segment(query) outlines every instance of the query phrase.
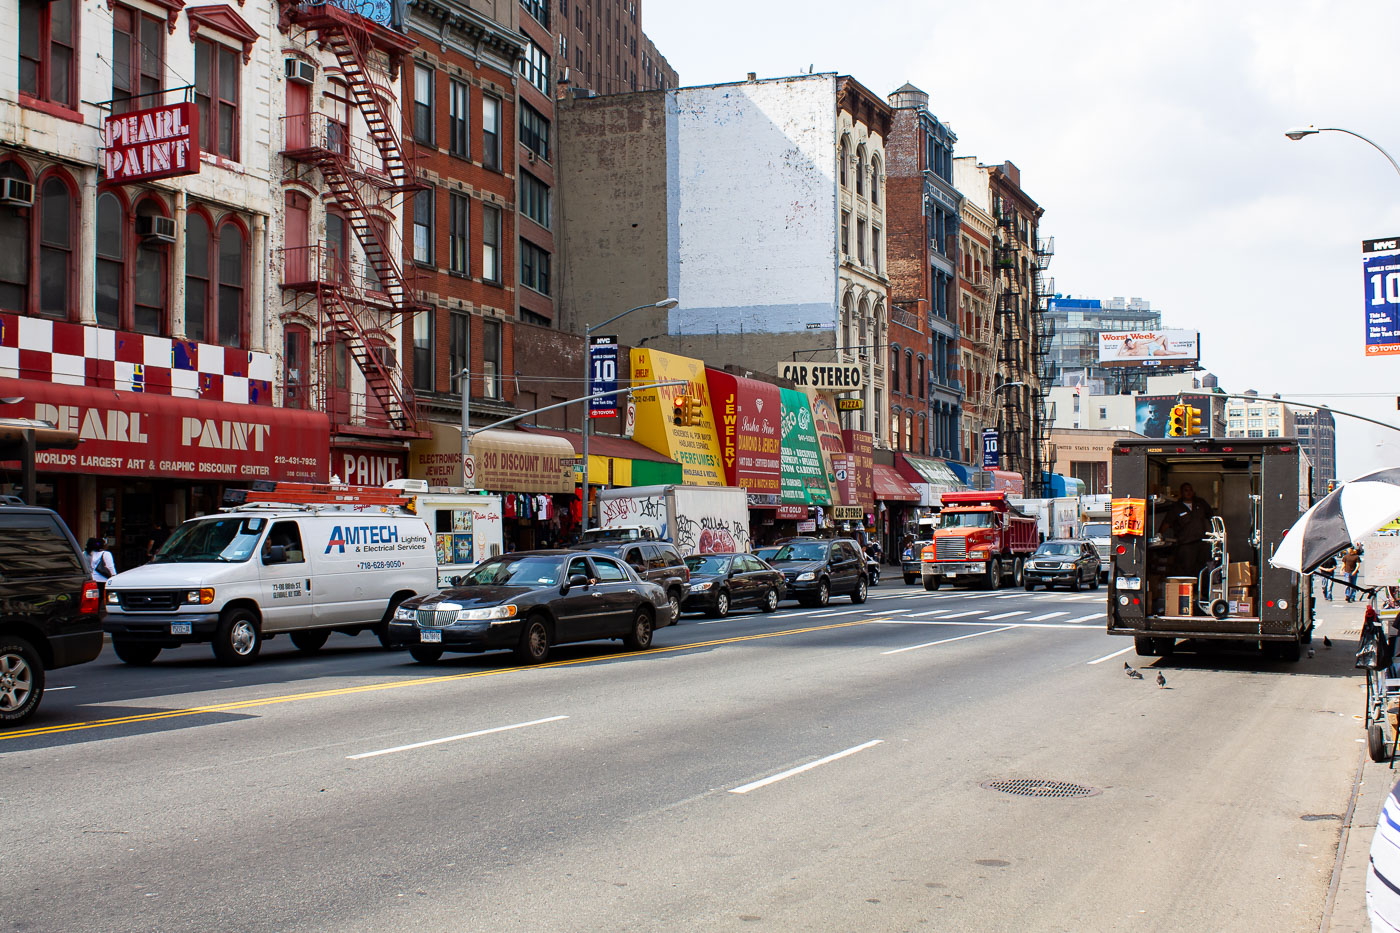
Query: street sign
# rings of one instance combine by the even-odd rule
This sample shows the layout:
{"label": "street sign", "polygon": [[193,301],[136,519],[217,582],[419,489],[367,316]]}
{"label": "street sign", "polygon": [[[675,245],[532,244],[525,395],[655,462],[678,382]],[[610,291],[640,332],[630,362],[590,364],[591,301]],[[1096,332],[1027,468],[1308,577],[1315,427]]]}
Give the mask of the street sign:
{"label": "street sign", "polygon": [[1365,356],[1400,355],[1400,236],[1386,239],[1365,240],[1362,244],[1365,297]]}
{"label": "street sign", "polygon": [[[605,392],[615,392],[618,387],[618,338],[614,336],[591,336],[589,350],[589,384],[585,394],[590,396]],[[589,405],[589,418],[617,417],[618,413],[617,395],[612,395],[591,399]]]}
{"label": "street sign", "polygon": [[987,429],[982,432],[983,452],[983,469],[996,469],[999,465],[1000,456],[999,433],[996,429]]}
{"label": "street sign", "polygon": [[851,398],[841,397],[836,399],[838,411],[853,411],[862,410],[864,406],[864,402],[862,398]]}
{"label": "street sign", "polygon": [[624,433],[624,437],[631,438],[634,432],[636,423],[636,403],[629,393],[626,409],[626,415]]}
{"label": "street sign", "polygon": [[824,363],[783,361],[779,364],[779,376],[790,381],[799,389],[809,388],[829,392],[851,392],[859,390],[862,384],[862,370],[860,364],[850,363]]}
{"label": "street sign", "polygon": [[463,486],[470,488],[474,485],[476,479],[475,468],[475,456],[468,456],[464,459],[463,466]]}
{"label": "street sign", "polygon": [[834,521],[863,521],[864,517],[864,510],[859,506],[833,506],[831,510],[831,516]]}

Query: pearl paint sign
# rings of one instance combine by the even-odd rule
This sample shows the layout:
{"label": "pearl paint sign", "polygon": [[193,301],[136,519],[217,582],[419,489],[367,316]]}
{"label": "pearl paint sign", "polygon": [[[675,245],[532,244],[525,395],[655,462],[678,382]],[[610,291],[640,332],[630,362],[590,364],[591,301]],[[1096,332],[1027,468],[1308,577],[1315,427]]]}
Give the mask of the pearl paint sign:
{"label": "pearl paint sign", "polygon": [[106,180],[122,184],[199,173],[200,151],[198,145],[198,113],[193,103],[178,103],[105,117],[103,136],[103,167]]}

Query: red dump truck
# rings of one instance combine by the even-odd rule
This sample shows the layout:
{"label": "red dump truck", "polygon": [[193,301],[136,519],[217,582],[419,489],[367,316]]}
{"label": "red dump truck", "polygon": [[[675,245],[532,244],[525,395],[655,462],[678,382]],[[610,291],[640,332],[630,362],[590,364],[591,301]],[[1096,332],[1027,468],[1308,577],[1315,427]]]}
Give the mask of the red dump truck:
{"label": "red dump truck", "polygon": [[924,548],[921,565],[924,588],[930,591],[937,590],[943,581],[979,583],[995,590],[1005,584],[1021,586],[1024,560],[1039,546],[1037,519],[1023,513],[1009,502],[1004,491],[945,493],[942,497],[943,507],[937,518],[932,543]]}

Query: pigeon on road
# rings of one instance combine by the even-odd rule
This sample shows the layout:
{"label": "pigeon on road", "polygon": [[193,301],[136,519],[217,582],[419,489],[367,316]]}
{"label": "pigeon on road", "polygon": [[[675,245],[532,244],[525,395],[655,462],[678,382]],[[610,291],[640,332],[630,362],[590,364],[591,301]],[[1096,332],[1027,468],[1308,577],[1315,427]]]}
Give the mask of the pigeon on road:
{"label": "pigeon on road", "polygon": [[1331,648],[1333,644],[1329,637],[1324,636],[1323,643],[1325,648]]}
{"label": "pigeon on road", "polygon": [[1133,670],[1130,665],[1126,660],[1124,663],[1124,668],[1125,672],[1131,671]]}
{"label": "pigeon on road", "polygon": [[1166,680],[1163,674],[1160,671],[1157,675],[1156,681],[1159,688],[1165,688],[1166,684]]}
{"label": "pigeon on road", "polygon": [[1143,675],[1138,671],[1134,669],[1129,668],[1126,672],[1129,677],[1133,679],[1143,679]]}

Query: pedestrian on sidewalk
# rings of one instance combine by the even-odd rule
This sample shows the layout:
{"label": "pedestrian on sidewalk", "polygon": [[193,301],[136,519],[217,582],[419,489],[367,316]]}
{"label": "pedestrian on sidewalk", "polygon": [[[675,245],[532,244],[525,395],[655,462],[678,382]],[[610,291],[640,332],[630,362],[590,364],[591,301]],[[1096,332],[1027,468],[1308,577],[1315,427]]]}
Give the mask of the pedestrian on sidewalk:
{"label": "pedestrian on sidewalk", "polygon": [[1358,576],[1359,565],[1362,555],[1360,549],[1353,546],[1342,553],[1342,569],[1348,581],[1345,598],[1346,602],[1354,602],[1357,592],[1356,584]]}
{"label": "pedestrian on sidewalk", "polygon": [[1321,573],[1326,574],[1323,578],[1322,594],[1325,601],[1332,601],[1334,584],[1334,580],[1337,570],[1337,566],[1336,555],[1331,555],[1318,568]]}
{"label": "pedestrian on sidewalk", "polygon": [[91,568],[91,578],[98,585],[99,595],[99,605],[105,605],[102,601],[105,594],[105,587],[110,578],[116,575],[113,556],[98,537],[89,537],[85,548]]}

